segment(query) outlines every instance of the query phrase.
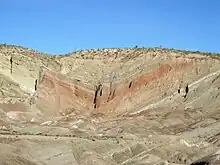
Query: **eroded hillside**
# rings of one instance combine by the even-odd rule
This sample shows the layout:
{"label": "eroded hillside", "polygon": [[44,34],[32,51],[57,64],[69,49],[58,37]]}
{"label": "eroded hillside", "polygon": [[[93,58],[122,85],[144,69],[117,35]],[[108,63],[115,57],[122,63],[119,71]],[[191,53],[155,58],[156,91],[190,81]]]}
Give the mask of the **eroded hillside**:
{"label": "eroded hillside", "polygon": [[[97,164],[104,165],[161,164],[189,164],[211,154],[218,151],[220,128],[219,118],[220,96],[220,57],[214,54],[174,50],[161,48],[105,49],[80,51],[65,55],[53,56],[22,47],[5,45],[0,45],[0,102],[1,146],[6,151],[1,153],[1,163],[17,165],[23,164],[50,165],[70,164],[87,165]],[[210,159],[210,163],[218,160]],[[188,94],[185,93],[188,86]],[[12,163],[10,158],[14,158]]]}

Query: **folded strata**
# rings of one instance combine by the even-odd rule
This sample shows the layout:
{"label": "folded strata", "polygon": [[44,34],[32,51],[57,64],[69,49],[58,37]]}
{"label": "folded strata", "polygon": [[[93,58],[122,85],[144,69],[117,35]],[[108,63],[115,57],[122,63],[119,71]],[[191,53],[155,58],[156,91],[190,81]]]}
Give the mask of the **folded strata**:
{"label": "folded strata", "polygon": [[[114,49],[90,50],[77,52],[64,56],[50,56],[26,49],[12,46],[5,47],[1,45],[1,66],[0,71],[2,75],[7,77],[12,83],[10,84],[16,84],[20,91],[20,97],[28,98],[31,105],[35,104],[37,109],[41,111],[44,115],[58,115],[70,113],[75,110],[85,112],[96,111],[108,115],[119,115],[128,112],[135,111],[155,102],[167,96],[172,96],[180,88],[182,88],[181,92],[184,94],[185,86],[208,74],[217,70],[220,68],[219,61],[219,57],[204,55],[197,52],[184,52],[173,50],[154,48],[156,49]],[[10,58],[12,58],[12,73],[10,73]]]}
{"label": "folded strata", "polygon": [[[215,54],[156,48],[112,49],[88,50],[80,51],[65,55],[52,55],[45,54],[18,46],[0,45],[0,121],[2,129],[2,143],[7,142],[20,148],[25,157],[17,157],[22,162],[26,162],[26,156],[32,154],[36,159],[33,163],[42,161],[46,164],[62,164],[64,159],[71,164],[77,162],[83,164],[90,164],[94,158],[102,164],[110,162],[106,164],[145,164],[151,162],[150,164],[171,164],[210,163],[217,159],[199,159],[204,155],[208,155],[220,145],[219,109],[220,105],[220,57]],[[10,129],[17,130],[17,134],[8,141],[8,135],[3,136]],[[48,157],[43,156],[50,151],[52,154]],[[52,145],[45,145],[44,141],[50,142]],[[21,154],[16,151],[11,155]],[[58,150],[53,149],[60,145]],[[66,152],[60,153],[63,148]],[[75,136],[75,141],[71,138]]]}

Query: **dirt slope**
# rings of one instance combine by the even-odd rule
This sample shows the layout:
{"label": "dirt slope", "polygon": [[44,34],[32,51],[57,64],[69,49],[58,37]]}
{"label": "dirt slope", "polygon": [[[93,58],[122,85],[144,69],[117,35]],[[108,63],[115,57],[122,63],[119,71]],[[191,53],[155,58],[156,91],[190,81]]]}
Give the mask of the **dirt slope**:
{"label": "dirt slope", "polygon": [[[178,164],[204,163],[215,164],[218,160],[218,154],[213,154],[218,152],[220,128],[219,116],[220,98],[220,57],[215,54],[174,50],[158,48],[111,49],[89,50],[80,51],[65,55],[53,56],[22,47],[6,45],[0,45],[0,117],[0,146],[5,149],[0,152],[0,163],[19,165],[25,164],[36,165],[73,165],[89,165],[96,164],[105,165]],[[185,93],[188,85],[188,94]]]}

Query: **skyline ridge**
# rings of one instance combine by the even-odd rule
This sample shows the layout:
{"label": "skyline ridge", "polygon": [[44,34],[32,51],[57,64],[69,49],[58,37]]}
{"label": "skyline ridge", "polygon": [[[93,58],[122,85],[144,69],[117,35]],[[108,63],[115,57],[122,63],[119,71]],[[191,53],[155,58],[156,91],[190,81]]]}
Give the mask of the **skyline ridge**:
{"label": "skyline ridge", "polygon": [[22,45],[17,45],[4,43],[0,43],[0,46],[18,47],[25,49],[29,49],[36,52],[51,55],[66,55],[81,51],[89,51],[93,50],[98,51],[96,50],[113,49],[165,49],[171,51],[177,51],[191,53],[196,53],[207,54],[216,55],[220,55],[220,52],[214,52],[202,51],[195,49],[196,50],[184,49],[172,48],[159,46],[151,47],[143,47],[145,46],[140,47],[137,45],[136,45],[132,47],[113,47],[97,48],[89,48],[74,50],[70,52],[56,54],[45,52],[29,47]]}

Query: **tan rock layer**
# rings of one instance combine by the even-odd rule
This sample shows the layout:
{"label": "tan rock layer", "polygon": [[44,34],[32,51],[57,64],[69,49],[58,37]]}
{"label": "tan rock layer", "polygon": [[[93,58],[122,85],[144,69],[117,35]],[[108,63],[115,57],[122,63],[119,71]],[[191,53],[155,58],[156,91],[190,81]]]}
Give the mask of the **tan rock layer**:
{"label": "tan rock layer", "polygon": [[84,110],[86,109],[91,110],[98,109],[98,111],[104,112],[108,109],[115,110],[119,104],[123,104],[122,100],[147,84],[153,83],[163,77],[167,76],[169,72],[173,71],[177,72],[183,70],[193,64],[190,62],[182,62],[177,64],[161,64],[157,68],[146,74],[139,76],[135,79],[131,80],[127,80],[121,83],[109,82],[109,86],[105,86],[101,83],[94,87],[94,90],[90,90],[83,87],[86,85],[78,80],[73,80],[63,75],[47,70],[44,73],[41,81],[38,86],[37,94],[36,103],[39,109],[45,109],[44,112],[50,107],[53,109],[50,113],[58,115],[58,112],[62,112],[66,109],[71,107],[78,108]]}

